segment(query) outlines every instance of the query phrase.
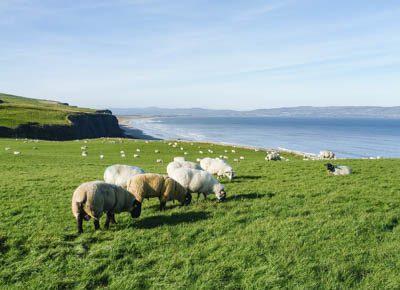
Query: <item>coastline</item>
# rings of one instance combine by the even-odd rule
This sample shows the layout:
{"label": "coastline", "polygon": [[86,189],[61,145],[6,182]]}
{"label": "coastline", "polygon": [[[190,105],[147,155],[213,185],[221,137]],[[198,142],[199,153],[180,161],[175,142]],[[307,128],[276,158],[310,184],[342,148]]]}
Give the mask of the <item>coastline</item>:
{"label": "coastline", "polygon": [[181,139],[163,139],[159,138],[149,135],[145,134],[142,130],[134,128],[130,125],[131,120],[145,119],[149,119],[149,120],[157,118],[157,116],[151,116],[129,115],[118,115],[117,118],[121,128],[125,133],[126,135],[135,139],[150,140],[164,140],[177,141],[185,143],[189,143],[194,142],[213,145],[232,146],[236,148],[246,149],[253,150],[262,151],[267,153],[273,151],[281,153],[287,153],[313,160],[318,160],[319,158],[317,154],[288,149],[280,147],[276,148],[268,148],[256,146],[237,144],[225,142],[221,142],[209,141],[206,140],[202,141],[197,141]]}

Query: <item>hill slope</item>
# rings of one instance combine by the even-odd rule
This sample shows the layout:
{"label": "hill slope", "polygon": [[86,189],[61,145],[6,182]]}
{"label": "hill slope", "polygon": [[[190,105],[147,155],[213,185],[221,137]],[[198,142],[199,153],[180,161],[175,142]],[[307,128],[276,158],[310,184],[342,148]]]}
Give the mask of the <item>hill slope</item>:
{"label": "hill slope", "polygon": [[123,132],[119,127],[117,119],[108,111],[97,111],[92,109],[80,108],[63,103],[47,100],[32,99],[5,94],[0,94],[0,137],[39,138],[37,139],[64,140],[103,137],[119,137],[123,136]]}
{"label": "hill slope", "polygon": [[[290,156],[289,162],[265,162],[265,152],[205,144],[180,142],[176,149],[162,142],[148,142],[127,139],[117,140],[94,140],[74,142],[29,142],[0,139],[0,160],[3,170],[0,176],[0,288],[9,289],[19,288],[90,289],[104,288],[117,289],[213,289],[217,288],[236,289],[297,289],[395,289],[400,285],[399,265],[400,257],[400,199],[399,192],[400,160],[346,160],[345,164],[353,167],[354,175],[339,177],[328,176],[323,168],[324,161],[306,161]],[[191,206],[183,207],[168,201],[166,212],[159,212],[157,199],[144,200],[141,218],[133,220],[125,213],[116,215],[117,224],[107,230],[103,230],[104,216],[101,221],[101,230],[95,233],[92,221],[84,224],[84,234],[77,236],[75,222],[70,210],[72,192],[81,182],[103,178],[105,167],[115,163],[134,164],[149,172],[165,173],[167,162],[183,154],[179,147],[184,147],[189,161],[203,156],[198,152],[213,148],[212,156],[227,155],[238,176],[231,182],[224,181],[228,196],[226,202],[216,204],[214,195],[205,200],[194,195]],[[88,157],[81,157],[81,146],[87,146]],[[136,149],[140,149],[140,158],[133,158]],[[245,156],[240,162],[231,162],[239,156]],[[121,157],[120,150],[126,152],[126,158]],[[156,163],[157,158],[164,160],[164,164]],[[21,155],[14,155],[13,150],[20,151]]]}

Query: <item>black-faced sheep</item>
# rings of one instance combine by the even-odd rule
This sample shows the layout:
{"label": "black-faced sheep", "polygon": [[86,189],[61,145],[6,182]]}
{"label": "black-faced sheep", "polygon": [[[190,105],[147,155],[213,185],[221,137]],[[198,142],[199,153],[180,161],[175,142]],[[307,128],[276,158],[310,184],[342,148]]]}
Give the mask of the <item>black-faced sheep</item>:
{"label": "black-faced sheep", "polygon": [[177,182],[168,176],[150,173],[133,176],[128,182],[127,187],[128,191],[135,196],[136,200],[140,203],[142,203],[144,198],[158,197],[160,201],[160,210],[165,210],[166,202],[170,200],[177,200],[183,205],[189,205],[191,201],[191,194],[182,186]]}
{"label": "black-faced sheep", "polygon": [[343,166],[337,165],[337,166],[330,163],[326,164],[325,165],[327,169],[329,174],[336,175],[348,175],[352,173],[352,168],[351,168],[347,166]]}
{"label": "black-faced sheep", "polygon": [[115,223],[114,213],[129,212],[133,218],[139,217],[141,213],[141,204],[137,202],[134,196],[129,192],[121,187],[100,181],[92,181],[81,184],[74,192],[72,198],[72,212],[77,222],[78,233],[82,233],[83,229],[82,225],[83,219],[88,220],[93,217],[95,230],[99,229],[100,227],[99,221],[104,212],[108,215],[105,224],[105,228],[109,227],[110,222]]}

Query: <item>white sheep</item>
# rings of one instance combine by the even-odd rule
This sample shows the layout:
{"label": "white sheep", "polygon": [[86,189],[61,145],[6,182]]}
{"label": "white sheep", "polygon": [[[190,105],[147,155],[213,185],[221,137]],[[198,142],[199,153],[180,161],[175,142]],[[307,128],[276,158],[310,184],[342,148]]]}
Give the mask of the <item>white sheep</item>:
{"label": "white sheep", "polygon": [[270,154],[269,152],[265,158],[265,160],[270,161],[276,161],[281,160],[281,157],[279,153],[277,152],[270,152]]}
{"label": "white sheep", "polygon": [[319,158],[324,159],[335,159],[336,156],[334,155],[336,154],[330,151],[324,150],[326,151],[320,151],[319,156]]}
{"label": "white sheep", "polygon": [[117,185],[122,187],[125,188],[127,187],[127,183],[129,179],[136,175],[145,173],[145,171],[139,167],[126,165],[115,164],[108,167],[106,169],[104,173],[104,181],[108,183]]}
{"label": "white sheep", "polygon": [[135,158],[139,158],[141,156],[137,154],[134,154],[133,157]]}
{"label": "white sheep", "polygon": [[22,153],[19,151],[14,151],[13,154],[16,155],[20,155]]}
{"label": "white sheep", "polygon": [[163,163],[163,160],[162,159],[158,159],[157,158],[156,163]]}
{"label": "white sheep", "polygon": [[217,159],[209,158],[208,157],[201,160],[200,163],[201,168],[211,174],[216,175],[219,177],[226,177],[230,180],[232,180],[233,179],[235,174],[231,166],[224,160],[216,158]]}
{"label": "white sheep", "polygon": [[84,150],[81,154],[82,157],[87,157],[88,153],[85,151]]}
{"label": "white sheep", "polygon": [[104,155],[100,155],[100,157],[99,155],[100,159],[104,159]]}
{"label": "white sheep", "polygon": [[329,174],[336,175],[348,175],[352,173],[352,168],[351,168],[347,166],[334,165],[330,163],[324,165],[328,168],[327,169]]}
{"label": "white sheep", "polygon": [[12,148],[9,147],[5,147],[5,150],[8,151]]}
{"label": "white sheep", "polygon": [[157,154],[161,152],[158,150],[153,151]]}
{"label": "white sheep", "polygon": [[136,152],[141,152],[141,150],[140,149],[136,149]]}
{"label": "white sheep", "polygon": [[223,201],[226,197],[226,193],[223,185],[215,178],[211,174],[206,171],[188,168],[180,167],[173,170],[167,175],[186,188],[192,193],[198,193],[198,198],[202,193],[206,199],[208,194],[214,193],[218,201]]}
{"label": "white sheep", "polygon": [[178,168],[188,168],[193,169],[202,170],[202,169],[199,164],[193,162],[187,161],[177,161],[174,157],[174,161],[169,163],[167,166],[167,172],[168,174]]}
{"label": "white sheep", "polygon": [[243,156],[238,157],[241,159],[239,160],[244,160],[246,158]]}

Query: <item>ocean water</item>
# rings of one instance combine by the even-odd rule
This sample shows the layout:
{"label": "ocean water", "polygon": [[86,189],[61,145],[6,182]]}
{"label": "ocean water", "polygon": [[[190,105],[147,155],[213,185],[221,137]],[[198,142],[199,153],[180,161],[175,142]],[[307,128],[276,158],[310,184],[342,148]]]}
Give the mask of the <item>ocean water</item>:
{"label": "ocean water", "polygon": [[222,142],[241,145],[248,145],[266,148],[276,148],[280,147],[310,153],[317,153],[322,150],[332,150],[340,157],[360,158],[367,157],[400,157],[400,119],[351,119],[329,118],[297,118],[275,117],[164,117],[162,118],[140,119],[131,119],[131,126],[140,130],[149,135],[164,139],[180,139],[198,141]]}

